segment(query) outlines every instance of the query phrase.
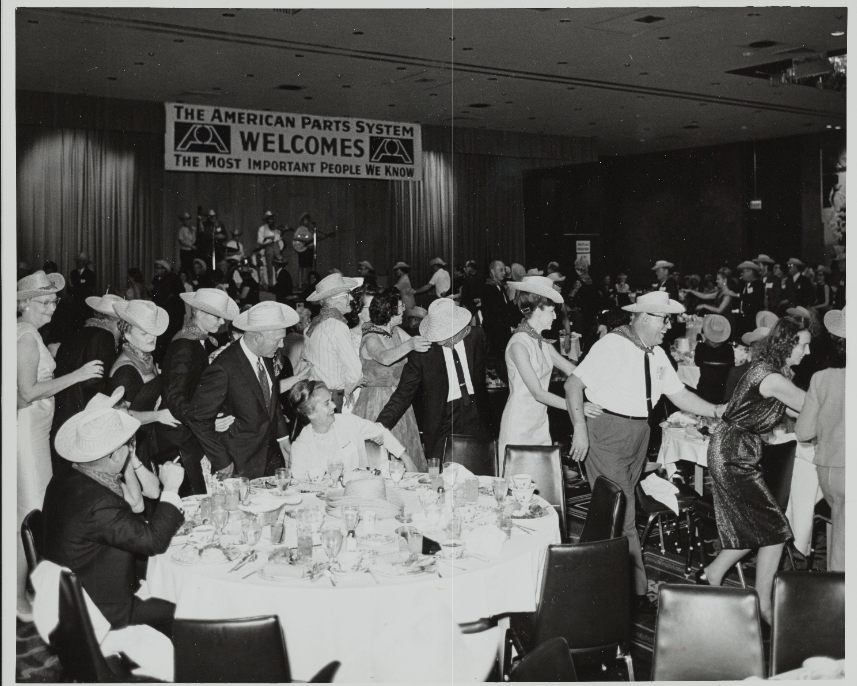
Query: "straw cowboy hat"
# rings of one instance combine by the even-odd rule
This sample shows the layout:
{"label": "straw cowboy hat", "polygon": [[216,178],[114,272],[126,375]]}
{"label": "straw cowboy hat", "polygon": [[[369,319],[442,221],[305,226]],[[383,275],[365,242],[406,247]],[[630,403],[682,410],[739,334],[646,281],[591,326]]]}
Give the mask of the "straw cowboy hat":
{"label": "straw cowboy hat", "polygon": [[757,272],[760,271],[760,266],[755,262],[746,260],[737,265],[737,269],[741,270],[746,269],[751,269]]}
{"label": "straw cowboy hat", "polygon": [[766,337],[770,332],[770,328],[762,326],[764,327],[757,327],[754,331],[745,333],[741,339],[745,346],[749,346],[757,341]]}
{"label": "straw cowboy hat", "polygon": [[416,306],[406,311],[406,317],[413,317],[423,320],[427,315],[427,309],[417,306]]}
{"label": "straw cowboy hat", "polygon": [[314,302],[319,301],[337,295],[341,293],[348,292],[357,287],[359,283],[354,279],[345,277],[340,273],[335,273],[327,276],[317,283],[315,287],[315,291],[307,297],[307,301]]}
{"label": "straw cowboy hat", "polygon": [[357,263],[358,267],[361,266],[374,271],[374,268],[372,264],[368,261],[364,260]]}
{"label": "straw cowboy hat", "polygon": [[119,318],[151,335],[160,336],[167,328],[169,324],[169,317],[166,311],[150,301],[140,300],[123,301],[114,303],[113,308]]}
{"label": "straw cowboy hat", "polygon": [[239,314],[239,309],[237,304],[223,290],[214,288],[202,288],[194,292],[186,293],[181,293],[180,297],[191,307],[230,321],[234,320]]}
{"label": "straw cowboy hat", "polygon": [[527,276],[544,276],[544,271],[537,268],[532,268],[527,271]]}
{"label": "straw cowboy hat", "polygon": [[25,300],[42,295],[55,293],[63,289],[65,285],[65,279],[61,274],[57,273],[48,275],[43,270],[39,270],[17,281],[17,300]]}
{"label": "straw cowboy hat", "polygon": [[834,335],[842,338],[846,338],[846,309],[844,306],[842,310],[829,310],[824,316],[824,324],[828,331]]}
{"label": "straw cowboy hat", "polygon": [[755,317],[755,323],[756,327],[764,327],[770,329],[774,327],[779,319],[777,315],[772,312],[764,310],[757,313]]}
{"label": "straw cowboy hat", "polygon": [[764,254],[761,254],[754,260],[758,263],[773,264],[776,262],[772,258]]}
{"label": "straw cowboy hat", "polygon": [[522,291],[534,293],[541,296],[549,299],[555,303],[562,304],[563,300],[562,296],[553,288],[553,282],[550,278],[542,276],[525,276],[521,282],[509,282],[508,287],[513,291]]}
{"label": "straw cowboy hat", "polygon": [[186,211],[177,216],[180,219],[190,220],[191,218],[191,214]]}
{"label": "straw cowboy hat", "polygon": [[207,265],[205,261],[200,258],[194,258],[194,259],[192,263],[194,265],[200,264],[202,268],[202,271],[207,271]]}
{"label": "straw cowboy hat", "polygon": [[344,505],[356,505],[364,509],[373,509],[379,517],[394,517],[403,511],[404,502],[393,486],[388,485],[384,479],[379,477],[361,477],[351,479],[345,485],[344,491],[335,491],[326,496],[326,509],[329,514],[338,514],[337,510]]}
{"label": "straw cowboy hat", "polygon": [[155,267],[159,265],[168,271],[172,271],[172,265],[168,260],[164,259],[159,259],[154,262]]}
{"label": "straw cowboy hat", "polygon": [[685,312],[684,306],[677,301],[670,299],[667,292],[662,291],[653,291],[637,297],[636,303],[630,304],[623,307],[623,310],[635,313],[660,314],[677,314]]}
{"label": "straw cowboy hat", "polygon": [[702,332],[706,339],[715,343],[721,343],[727,340],[731,334],[731,326],[728,320],[723,316],[716,314],[711,314],[704,317],[703,321]]}
{"label": "straw cowboy hat", "polygon": [[655,264],[651,269],[653,271],[662,268],[674,268],[674,264],[670,262],[663,260],[658,260]]}
{"label": "straw cowboy hat", "polygon": [[86,304],[95,311],[106,315],[116,317],[117,315],[113,305],[124,301],[124,298],[113,294],[106,294],[103,296],[90,296],[85,299]]}
{"label": "straw cowboy hat", "polygon": [[811,319],[811,315],[809,311],[805,308],[801,306],[797,306],[792,308],[788,308],[786,311],[787,314],[794,317],[799,317],[807,319]]}
{"label": "straw cowboy hat", "polygon": [[805,263],[801,260],[797,258],[792,257],[787,261],[787,265],[794,265],[802,268],[805,267]]}
{"label": "straw cowboy hat", "polygon": [[405,262],[401,261],[400,261],[393,265],[393,269],[410,269],[410,265]]}
{"label": "straw cowboy hat", "polygon": [[90,410],[88,405],[85,410],[75,415],[64,423],[58,431],[55,441],[55,447],[60,455],[71,462],[82,463],[91,462],[111,454],[130,440],[140,426],[140,422],[127,413],[108,407]]}
{"label": "straw cowboy hat", "polygon": [[472,315],[469,310],[459,307],[450,298],[441,298],[432,302],[428,309],[427,315],[421,322],[419,328],[420,334],[431,342],[438,342],[450,339],[470,324]]}
{"label": "straw cowboy hat", "polygon": [[560,283],[565,281],[567,278],[558,272],[551,272],[546,278],[550,279],[553,283],[554,282]]}
{"label": "straw cowboy hat", "polygon": [[239,314],[232,322],[235,327],[248,332],[257,332],[270,331],[287,328],[297,323],[300,318],[296,311],[289,306],[273,301],[264,301]]}
{"label": "straw cowboy hat", "polygon": [[264,219],[266,219],[270,217],[274,217],[274,213],[272,211],[268,210],[266,210],[263,216]]}
{"label": "straw cowboy hat", "polygon": [[85,410],[90,411],[108,408],[112,408],[123,399],[125,391],[125,387],[120,385],[115,388],[110,396],[104,394],[99,392],[87,403]]}
{"label": "straw cowboy hat", "polygon": [[217,216],[217,212],[213,208],[208,211],[208,216]]}
{"label": "straw cowboy hat", "polygon": [[438,257],[436,257],[429,262],[430,266],[438,265],[444,267],[442,266],[447,266],[447,264],[442,258]]}

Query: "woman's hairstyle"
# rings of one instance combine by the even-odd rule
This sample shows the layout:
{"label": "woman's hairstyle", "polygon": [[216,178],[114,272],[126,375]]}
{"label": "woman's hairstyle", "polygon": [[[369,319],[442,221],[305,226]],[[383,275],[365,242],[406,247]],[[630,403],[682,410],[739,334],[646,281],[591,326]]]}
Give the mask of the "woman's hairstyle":
{"label": "woman's hairstyle", "polygon": [[529,316],[537,309],[548,305],[553,306],[557,305],[554,301],[544,296],[531,292],[518,290],[514,299],[514,303],[525,317]]}
{"label": "woman's hairstyle", "polygon": [[613,307],[601,312],[598,317],[598,322],[604,324],[609,332],[619,327],[630,323],[631,319],[631,314],[620,307]]}
{"label": "woman's hairstyle", "polygon": [[312,405],[312,397],[315,392],[322,389],[328,390],[327,386],[322,381],[306,380],[301,380],[288,392],[288,400],[294,410],[304,419],[308,419],[308,414]]}
{"label": "woman's hairstyle", "polygon": [[728,281],[732,275],[732,270],[727,267],[723,267],[717,270],[717,274],[721,276]]}
{"label": "woman's hairstyle", "polygon": [[809,331],[812,338],[816,338],[818,335],[822,334],[825,330],[821,316],[815,307],[807,306],[806,308],[810,315],[809,319],[806,325],[806,327]]}
{"label": "woman's hairstyle", "polygon": [[308,274],[308,281],[311,283],[318,283],[322,278],[318,271],[310,271]]}
{"label": "woman's hairstyle", "polygon": [[132,267],[128,269],[127,274],[128,278],[137,283],[144,283],[144,277],[140,269],[136,267]]}
{"label": "woman's hairstyle", "polygon": [[396,288],[386,288],[377,293],[369,305],[369,312],[371,323],[381,326],[385,325],[390,322],[392,318],[398,314],[401,297],[400,291]]}
{"label": "woman's hairstyle", "polygon": [[832,351],[829,360],[829,367],[834,368],[846,368],[846,339],[830,333]]}
{"label": "woman's hairstyle", "polygon": [[359,315],[362,311],[364,306],[364,297],[370,295],[374,296],[378,290],[372,286],[367,284],[363,284],[350,292],[352,299],[349,304],[350,308],[349,312],[344,314],[348,327],[353,328],[359,324]]}
{"label": "woman's hairstyle", "polygon": [[753,350],[753,360],[766,362],[776,369],[780,370],[786,368],[786,361],[799,341],[799,333],[805,329],[803,322],[791,317],[784,317],[778,321],[771,331]]}
{"label": "woman's hairstyle", "polygon": [[407,274],[409,273],[411,268],[409,267],[398,267],[398,270],[402,272],[403,274]]}
{"label": "woman's hairstyle", "polygon": [[123,337],[123,338],[127,338],[127,334],[134,325],[127,321],[121,318],[119,318],[118,324],[118,328]]}

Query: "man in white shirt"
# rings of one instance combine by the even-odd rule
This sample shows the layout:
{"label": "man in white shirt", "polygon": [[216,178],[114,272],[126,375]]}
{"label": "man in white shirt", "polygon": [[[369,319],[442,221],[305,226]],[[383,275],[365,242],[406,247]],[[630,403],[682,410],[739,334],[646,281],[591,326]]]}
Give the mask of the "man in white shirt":
{"label": "man in white shirt", "polygon": [[434,289],[435,294],[435,298],[442,298],[450,291],[451,285],[451,281],[449,273],[445,268],[447,264],[442,258],[436,257],[429,263],[434,273],[427,284],[414,291],[415,294],[420,294],[428,292]]}
{"label": "man in white shirt", "polygon": [[350,330],[344,316],[350,310],[351,292],[358,282],[334,272],[317,283],[313,293],[307,297],[307,302],[322,302],[320,314],[314,318],[305,332],[303,358],[310,366],[309,380],[322,380],[330,391],[338,412],[342,410],[343,402],[348,401],[362,379],[362,365],[351,339]]}
{"label": "man in white shirt", "polygon": [[262,287],[271,287],[276,283],[274,271],[274,256],[278,257],[281,247],[280,232],[274,229],[275,215],[269,210],[264,213],[264,223],[257,229],[257,247],[265,246],[264,251],[258,254],[263,267],[259,269],[260,283]]}
{"label": "man in white shirt", "polygon": [[[587,475],[591,486],[600,474],[620,486],[625,496],[624,534],[628,539],[633,565],[638,611],[654,611],[646,596],[647,579],[635,524],[635,505],[634,490],[643,470],[649,439],[649,414],[664,393],[681,410],[709,417],[721,416],[724,406],[711,404],[685,388],[660,345],[671,324],[671,316],[685,311],[684,307],[662,290],[639,296],[635,304],[624,306],[624,310],[634,313],[630,324],[616,329],[596,342],[565,383],[566,403],[574,428],[571,457],[578,462],[587,457]],[[603,414],[587,420],[583,413],[584,389],[588,400],[603,407]]]}
{"label": "man in white shirt", "polygon": [[393,266],[393,273],[397,280],[395,286],[400,292],[406,311],[415,308],[414,288],[413,290],[408,273],[409,274],[411,267],[406,262],[400,261]]}
{"label": "man in white shirt", "polygon": [[191,226],[191,215],[185,211],[179,217],[180,223],[177,236],[177,241],[180,259],[180,271],[184,271],[189,276],[192,272],[192,265],[193,259],[197,256],[196,241],[196,229]]}

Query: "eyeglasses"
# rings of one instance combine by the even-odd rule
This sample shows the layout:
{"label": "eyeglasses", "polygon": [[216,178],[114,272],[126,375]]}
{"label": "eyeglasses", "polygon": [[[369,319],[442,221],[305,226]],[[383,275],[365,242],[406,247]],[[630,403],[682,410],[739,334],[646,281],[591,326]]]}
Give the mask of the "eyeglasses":
{"label": "eyeglasses", "polygon": [[55,309],[58,305],[61,299],[56,297],[56,299],[47,301],[41,300],[34,300],[39,303],[46,308],[53,308]]}
{"label": "eyeglasses", "polygon": [[647,313],[651,317],[656,318],[661,320],[663,324],[673,324],[673,315],[666,314],[662,315],[658,315]]}

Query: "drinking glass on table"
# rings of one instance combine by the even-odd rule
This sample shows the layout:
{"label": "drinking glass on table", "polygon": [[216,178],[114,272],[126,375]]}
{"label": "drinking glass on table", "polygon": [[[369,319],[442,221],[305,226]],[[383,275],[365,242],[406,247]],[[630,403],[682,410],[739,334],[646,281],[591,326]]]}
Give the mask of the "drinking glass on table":
{"label": "drinking glass on table", "polygon": [[333,457],[328,460],[327,465],[327,471],[331,479],[334,487],[342,476],[344,468],[344,465],[341,459],[337,457]]}
{"label": "drinking glass on table", "polygon": [[426,518],[431,530],[435,530],[440,519],[440,508],[436,502],[428,502],[425,506],[425,512]]}
{"label": "drinking glass on table", "polygon": [[249,516],[242,523],[242,531],[245,542],[251,547],[258,543],[261,536],[261,523],[257,516]]}
{"label": "drinking glass on table", "polygon": [[359,518],[359,510],[357,506],[353,505],[344,505],[342,509],[343,518],[346,530],[351,531],[355,531]]}
{"label": "drinking glass on table", "polygon": [[299,562],[310,562],[312,558],[313,540],[312,515],[312,511],[305,508],[298,511],[296,523],[297,531],[297,554]]}
{"label": "drinking glass on table", "polygon": [[249,478],[245,477],[239,477],[239,496],[241,504],[246,504],[249,499],[250,493],[250,483]]}
{"label": "drinking glass on table", "polygon": [[283,494],[288,488],[290,483],[289,474],[289,470],[285,467],[275,469],[275,476],[277,488],[280,494]]}
{"label": "drinking glass on table", "polygon": [[225,507],[221,506],[212,507],[211,518],[212,523],[215,527],[216,533],[219,536],[227,523],[229,514]]}
{"label": "drinking glass on table", "polygon": [[475,476],[470,476],[465,478],[465,497],[468,504],[475,504],[478,502],[479,488],[479,478]]}
{"label": "drinking glass on table", "polygon": [[399,488],[399,484],[405,473],[405,464],[401,461],[396,459],[389,462],[390,475],[395,484],[397,489]]}
{"label": "drinking glass on table", "polygon": [[508,484],[505,478],[495,478],[492,483],[492,488],[494,497],[499,507],[502,507],[506,500],[508,493]]}
{"label": "drinking glass on table", "polygon": [[321,533],[321,542],[331,564],[335,564],[336,558],[342,547],[344,539],[342,530],[337,525],[329,525],[324,528]]}
{"label": "drinking glass on table", "polygon": [[430,458],[427,460],[428,466],[428,473],[431,478],[435,478],[439,476],[440,472],[440,458]]}

